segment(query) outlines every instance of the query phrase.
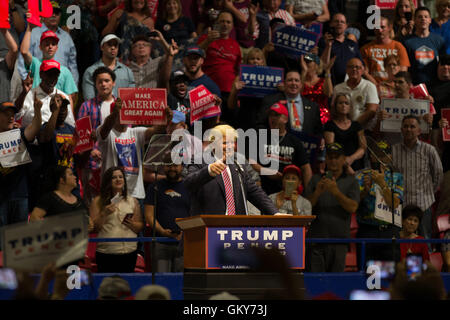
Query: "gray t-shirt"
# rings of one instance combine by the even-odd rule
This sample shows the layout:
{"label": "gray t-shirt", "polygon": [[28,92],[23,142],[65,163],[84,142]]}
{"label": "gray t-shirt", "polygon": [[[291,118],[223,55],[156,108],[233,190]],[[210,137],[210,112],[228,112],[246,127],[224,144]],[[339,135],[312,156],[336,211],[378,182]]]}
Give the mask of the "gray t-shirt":
{"label": "gray t-shirt", "polygon": [[[296,205],[299,212],[299,215],[311,215],[312,213],[312,207],[310,201],[299,195],[296,202]],[[278,212],[282,213],[293,214],[293,211],[292,204],[291,200],[288,199],[284,201],[282,206],[278,209]],[[276,206],[277,196],[278,193],[274,193],[270,195],[269,196],[269,197],[273,202]]]}
{"label": "gray t-shirt", "polygon": [[8,69],[6,61],[2,58],[0,58],[0,103],[7,101],[10,101],[10,86],[11,78],[12,74],[10,70]]}
{"label": "gray t-shirt", "polygon": [[[308,233],[308,237],[313,238],[350,238],[350,233],[351,213],[350,213],[343,209],[336,198],[330,193],[330,192],[326,191],[322,193],[313,209],[313,215],[316,215],[316,219],[314,219]],[[358,182],[353,176],[343,173],[337,180],[338,189],[347,197],[359,203],[360,199],[360,190]],[[322,175],[314,175],[306,188],[304,195],[306,197],[312,194],[316,188],[317,184],[321,179]]]}

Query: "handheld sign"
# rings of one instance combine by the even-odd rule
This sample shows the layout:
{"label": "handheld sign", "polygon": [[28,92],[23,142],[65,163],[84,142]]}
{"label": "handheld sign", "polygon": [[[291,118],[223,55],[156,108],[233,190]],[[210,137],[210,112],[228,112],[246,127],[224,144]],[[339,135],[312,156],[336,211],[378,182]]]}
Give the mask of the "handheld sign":
{"label": "handheld sign", "polygon": [[10,29],[10,25],[8,20],[9,16],[9,0],[0,0],[0,28],[5,29]]}
{"label": "handheld sign", "polygon": [[12,268],[20,271],[29,272],[41,272],[44,266],[54,261],[57,267],[59,267],[77,260],[84,257],[87,248],[88,238],[88,219],[86,211],[76,211],[68,213],[52,216],[39,221],[18,223],[5,226],[1,230],[1,236],[5,267]]}
{"label": "handheld sign", "polygon": [[302,55],[310,52],[317,45],[319,38],[319,34],[303,29],[297,27],[289,26],[284,26],[274,31],[274,36],[272,41],[277,51],[293,58],[297,58]]}
{"label": "handheld sign", "polygon": [[145,125],[163,125],[167,123],[165,110],[167,105],[167,94],[166,89],[136,88],[119,88],[118,91],[119,96],[122,100],[122,107],[120,113],[120,124]]}
{"label": "handheld sign", "polygon": [[[385,201],[379,188],[377,185],[376,190],[376,199],[374,217],[379,220],[389,223],[392,223],[392,210],[389,205]],[[394,224],[401,228],[402,226],[402,207],[400,203],[396,209],[395,207],[394,214]]]}
{"label": "handheld sign", "polygon": [[[444,127],[446,128],[442,128],[443,141],[450,141],[450,127]],[[446,108],[445,109],[441,109],[441,118],[446,118],[450,125],[450,109]]]}
{"label": "handheld sign", "polygon": [[[380,130],[383,132],[401,132],[401,123],[404,116],[410,115],[414,115],[420,117],[430,112],[430,100],[412,99],[382,99],[381,104],[381,109],[387,111],[388,115],[388,119],[381,121],[381,126]],[[428,133],[429,129],[429,125],[422,120],[420,126],[423,133]]]}
{"label": "handheld sign", "polygon": [[2,167],[6,168],[13,167],[32,162],[29,154],[25,144],[22,139],[20,129],[14,129],[0,133],[0,163]]}
{"label": "handheld sign", "polygon": [[306,26],[301,23],[296,23],[296,26],[302,29],[302,30],[306,30],[317,34],[322,35],[323,28],[323,24],[319,22],[313,22],[313,23],[309,25],[309,27]]}
{"label": "handheld sign", "polygon": [[191,107],[191,117],[190,121],[191,125],[196,121],[201,119],[208,118],[219,115],[221,111],[219,106],[215,105],[215,99],[214,95],[209,92],[202,84],[189,92],[190,103]]}
{"label": "handheld sign", "polygon": [[277,92],[277,84],[281,82],[283,78],[284,70],[281,68],[277,68],[261,66],[247,65],[240,65],[240,80],[245,82],[245,86],[239,91],[239,96],[263,97],[270,94]]}
{"label": "handheld sign", "polygon": [[53,8],[50,1],[48,0],[28,0],[28,9],[31,14],[31,17],[26,21],[28,22],[39,27],[43,26],[42,25],[40,21],[40,17],[45,17],[47,18],[52,16],[53,14]]}
{"label": "handheld sign", "polygon": [[91,138],[92,128],[90,117],[84,117],[77,120],[76,119],[75,128],[77,136],[77,142],[75,146],[74,153],[81,153],[85,151],[91,150],[94,146],[94,142]]}

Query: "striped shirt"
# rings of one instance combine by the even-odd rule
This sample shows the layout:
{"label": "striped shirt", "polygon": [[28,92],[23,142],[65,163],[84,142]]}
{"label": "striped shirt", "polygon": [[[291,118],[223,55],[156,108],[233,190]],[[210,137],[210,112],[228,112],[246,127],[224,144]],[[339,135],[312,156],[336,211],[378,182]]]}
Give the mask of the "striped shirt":
{"label": "striped shirt", "polygon": [[428,209],[435,201],[434,193],[441,183],[443,179],[443,167],[439,156],[434,146],[418,140],[412,149],[407,148],[403,143],[397,144],[393,146],[393,164],[396,169],[404,175],[404,201],[403,205],[414,204],[424,210]]}
{"label": "striped shirt", "polygon": [[279,9],[273,14],[269,12],[268,15],[270,19],[271,20],[275,18],[279,18],[283,20],[284,21],[286,25],[292,26],[296,26],[295,20],[294,19],[290,14],[290,13],[285,10],[281,9]]}
{"label": "striped shirt", "polygon": [[130,68],[133,73],[135,81],[135,86],[138,88],[157,88],[158,84],[159,73],[162,63],[165,61],[164,56],[162,56],[152,59],[150,58],[143,66],[139,66],[135,61],[131,61],[128,67]]}

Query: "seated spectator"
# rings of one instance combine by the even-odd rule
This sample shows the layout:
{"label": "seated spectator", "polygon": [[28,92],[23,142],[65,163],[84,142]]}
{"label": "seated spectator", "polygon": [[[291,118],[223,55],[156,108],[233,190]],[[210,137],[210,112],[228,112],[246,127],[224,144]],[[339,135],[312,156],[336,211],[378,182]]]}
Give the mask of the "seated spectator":
{"label": "seated spectator", "polygon": [[386,71],[383,67],[383,61],[390,53],[400,57],[400,71],[406,71],[410,65],[407,52],[404,46],[400,42],[391,39],[392,23],[388,18],[383,16],[380,20],[380,28],[375,30],[376,39],[361,47],[361,53],[366,67],[369,74],[375,78],[376,84],[387,79]]}
{"label": "seated spectator", "polygon": [[[153,31],[159,35],[150,39],[145,35],[138,35],[132,40],[130,60],[128,64],[133,73],[135,81],[135,86],[138,88],[153,88],[162,87],[163,83],[168,82],[163,77],[169,77],[171,70],[173,58],[178,52],[176,43],[172,41],[172,45],[169,45],[159,31]],[[153,46],[151,40],[156,40],[164,47],[165,54],[156,58],[151,58],[152,46]]]}
{"label": "seated spectator", "polygon": [[351,99],[349,95],[345,93],[338,93],[335,97],[335,99],[331,109],[331,118],[324,126],[324,138],[326,144],[339,143],[343,147],[346,158],[346,172],[350,174],[354,175],[356,171],[362,169],[364,166],[364,158],[366,147],[366,140],[364,135],[364,131],[360,123],[352,120],[353,107]]}
{"label": "seated spectator", "polygon": [[412,0],[398,0],[395,7],[394,12],[394,28],[395,38],[400,41],[402,39],[408,36],[413,34],[414,26],[414,20],[413,18],[415,14],[415,6]]}
{"label": "seated spectator", "polygon": [[[93,222],[95,229],[98,233],[98,237],[103,238],[113,237],[114,238],[135,238],[144,228],[143,216],[137,199],[129,194],[124,171],[118,167],[109,167],[102,176],[100,196],[97,196],[93,201],[90,208],[90,216]],[[97,244],[96,255],[96,261],[98,268],[98,272],[105,273],[133,273],[135,268],[137,257],[137,242],[101,242]]]}
{"label": "seated spectator", "polygon": [[[333,57],[327,64],[322,66],[319,58],[317,55],[310,53],[301,57],[303,89],[301,95],[319,105],[321,121],[323,125],[329,120],[330,116],[328,105],[328,100],[333,96],[333,87],[331,79],[331,69],[333,66],[336,57]],[[325,77],[319,77],[322,69],[325,73]]]}
{"label": "seated spectator", "polygon": [[[402,209],[402,229],[400,232],[400,239],[424,239],[424,237],[418,235],[417,232],[423,216],[422,210],[418,207],[414,205],[408,205]],[[401,260],[406,259],[408,254],[417,254],[422,255],[423,261],[431,260],[428,251],[428,247],[426,243],[400,243]]]}
{"label": "seated spectator", "polygon": [[117,57],[119,46],[122,41],[120,38],[113,34],[107,34],[102,40],[100,44],[102,55],[100,60],[88,68],[86,70],[83,76],[82,87],[84,100],[90,100],[96,96],[95,85],[93,81],[93,74],[96,69],[102,66],[105,66],[111,69],[116,75],[116,85],[113,89],[113,95],[118,98],[118,88],[136,87],[133,73],[127,66],[118,61]]}
{"label": "seated spectator", "polygon": [[98,291],[98,300],[125,300],[132,295],[131,289],[129,283],[123,278],[118,275],[109,277],[105,277],[100,284]]}
{"label": "seated spectator", "polygon": [[[245,87],[245,82],[240,80],[239,74],[234,80],[227,103],[229,109],[237,109],[236,114],[238,120],[237,127],[246,130],[252,128],[256,128],[256,122],[255,115],[261,103],[262,98],[242,96],[238,97],[239,91]],[[244,58],[244,64],[262,66],[266,66],[266,61],[262,50],[258,48],[253,48],[248,51]]]}
{"label": "seated spectator", "polygon": [[[161,237],[169,237],[180,241],[182,237],[182,231],[175,222],[175,218],[184,218],[190,216],[190,195],[184,184],[181,174],[183,168],[182,164],[163,165],[165,179],[157,181],[157,199],[155,199],[155,185],[152,183],[147,187],[145,205],[145,219],[150,228],[155,227],[155,235]],[[156,242],[155,247],[156,263],[155,272],[183,272],[183,252],[181,247],[179,247],[178,242],[170,242],[164,243]],[[165,163],[170,163],[170,152],[165,157]],[[155,212],[155,203],[157,203],[156,208],[156,215]]]}
{"label": "seated spectator", "polygon": [[235,116],[230,112],[228,112],[227,101],[234,79],[239,72],[239,68],[241,61],[241,53],[239,45],[236,40],[230,39],[230,34],[233,27],[233,15],[229,12],[224,11],[220,13],[217,19],[217,23],[220,28],[219,30],[209,30],[207,35],[201,36],[198,41],[200,47],[207,53],[204,61],[203,68],[204,72],[217,84],[221,92],[222,99],[224,99],[224,105],[222,109],[222,119],[232,124]]}
{"label": "seated spectator", "polygon": [[1,33],[3,37],[8,50],[5,56],[0,62],[0,101],[10,101],[10,86],[12,74],[16,61],[18,53],[18,47],[16,42],[12,36],[8,29],[0,29],[0,33]]}
{"label": "seated spectator", "polygon": [[[59,27],[61,19],[62,13],[61,9],[57,1],[51,1],[53,12],[52,16],[47,18],[42,18],[43,25],[40,27],[34,26],[28,39],[27,44],[29,47],[29,54],[40,61],[49,59],[45,57],[44,52],[41,48],[42,44],[42,35],[46,32],[51,31],[58,40],[58,47],[53,51],[54,56],[52,58],[68,69],[73,77],[75,85],[78,86],[79,80],[79,73],[77,63],[77,51],[75,45],[69,32],[66,31]],[[22,79],[26,78],[27,71],[25,67],[24,62],[20,56],[18,62],[18,70]]]}
{"label": "seated spectator", "polygon": [[387,75],[387,79],[377,83],[377,89],[378,95],[380,99],[387,98],[394,98],[395,94],[394,75],[401,70],[400,67],[400,60],[399,56],[390,54],[383,59],[383,67]]}
{"label": "seated spectator", "polygon": [[330,14],[328,8],[327,1],[324,0],[314,1],[288,0],[286,3],[286,9],[296,21],[301,23],[305,25],[309,25],[315,22],[324,23],[330,20]]}
{"label": "seated spectator", "polygon": [[87,209],[81,199],[72,193],[77,186],[77,179],[73,172],[73,170],[65,166],[59,166],[59,165],[49,170],[50,175],[48,177],[48,190],[52,190],[50,192],[46,193],[39,199],[37,204],[31,213],[30,221],[36,221],[41,220],[45,217],[47,217],[79,210],[85,210],[87,215]]}
{"label": "seated spectator", "polygon": [[[30,75],[33,79],[33,88],[38,87],[41,81],[39,70],[43,60],[53,60],[56,52],[58,51],[58,45],[59,39],[54,31],[48,30],[41,35],[40,43],[39,47],[42,52],[42,60],[32,56],[29,50],[31,30],[31,23],[29,23],[26,30],[20,49],[21,54],[23,57],[26,71],[31,73]],[[70,105],[73,106],[74,97],[76,100],[76,94],[78,91],[76,84],[70,70],[63,65],[60,65],[60,71],[55,88],[65,93],[70,96]]]}
{"label": "seated spectator", "polygon": [[[314,175],[305,190],[305,196],[311,203],[313,210],[313,214],[317,216],[313,221],[308,232],[308,237],[313,238],[350,238],[350,232],[351,214],[357,210],[360,197],[358,183],[354,177],[346,174],[344,169],[345,161],[345,156],[343,148],[338,143],[328,144],[326,150],[326,161],[327,174],[323,176],[319,174]],[[347,244],[310,244],[306,252],[308,256],[306,261],[307,265],[306,270],[312,272],[343,272],[345,268],[345,259],[347,251]]]}
{"label": "seated spectator", "polygon": [[295,215],[311,215],[312,213],[311,203],[306,199],[301,196],[303,190],[301,169],[294,165],[288,165],[283,170],[282,183],[284,188],[280,192],[269,195],[269,198],[273,201],[279,211],[277,212]]}
{"label": "seated spectator", "polygon": [[115,34],[124,41],[123,42],[119,56],[122,62],[127,61],[129,57],[131,48],[131,40],[138,35],[148,35],[154,28],[154,21],[151,16],[150,10],[148,5],[148,1],[125,0],[125,8],[117,10],[112,14],[106,27],[102,30],[101,35],[104,37],[109,34]]}
{"label": "seated spectator", "polygon": [[[27,221],[29,211],[28,202],[29,192],[28,194],[27,163],[31,161],[28,154],[28,161],[26,161],[28,152],[27,148],[34,140],[39,133],[41,126],[41,112],[42,102],[37,98],[35,93],[34,114],[32,122],[21,128],[20,132],[14,133],[14,138],[20,141],[20,151],[24,160],[22,164],[13,163],[3,160],[0,163],[0,182],[1,187],[0,198],[0,226]],[[14,117],[17,112],[16,106],[9,102],[2,102],[0,105],[0,132],[10,132],[14,129]]]}

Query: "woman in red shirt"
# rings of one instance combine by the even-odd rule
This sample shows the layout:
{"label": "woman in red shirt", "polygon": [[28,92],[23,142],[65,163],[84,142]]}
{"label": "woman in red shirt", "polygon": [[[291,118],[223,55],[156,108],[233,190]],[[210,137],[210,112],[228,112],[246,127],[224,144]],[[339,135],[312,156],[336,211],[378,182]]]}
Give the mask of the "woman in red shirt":
{"label": "woman in red shirt", "polygon": [[[418,207],[414,205],[407,205],[402,212],[402,229],[400,232],[400,239],[423,239],[425,238],[416,234],[417,230],[420,224],[421,219],[423,215],[423,211]],[[400,243],[401,258],[402,260],[406,258],[407,254],[422,254],[423,261],[430,260],[427,243]]]}

